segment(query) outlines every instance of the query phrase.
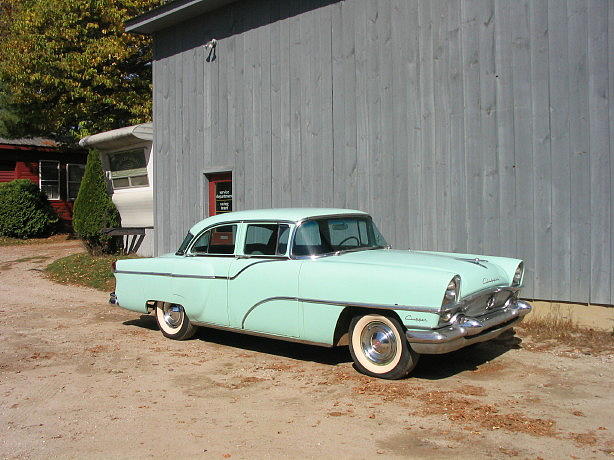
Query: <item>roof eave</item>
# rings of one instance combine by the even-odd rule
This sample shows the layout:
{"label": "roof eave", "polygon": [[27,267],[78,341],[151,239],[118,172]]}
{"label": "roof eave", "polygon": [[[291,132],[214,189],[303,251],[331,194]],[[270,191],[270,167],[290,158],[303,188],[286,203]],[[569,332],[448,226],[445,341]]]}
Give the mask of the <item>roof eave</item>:
{"label": "roof eave", "polygon": [[166,4],[127,21],[125,25],[126,32],[149,35],[177,24],[188,20],[194,17],[222,7],[234,2],[238,0],[176,0],[176,1]]}

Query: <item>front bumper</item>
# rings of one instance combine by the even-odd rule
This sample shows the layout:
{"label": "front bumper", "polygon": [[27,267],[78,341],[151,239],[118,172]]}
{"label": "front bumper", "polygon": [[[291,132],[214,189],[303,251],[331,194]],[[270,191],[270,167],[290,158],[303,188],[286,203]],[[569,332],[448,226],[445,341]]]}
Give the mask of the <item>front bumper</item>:
{"label": "front bumper", "polygon": [[520,300],[516,300],[500,309],[474,318],[464,317],[458,322],[440,329],[428,330],[407,330],[406,335],[413,350],[423,354],[441,354],[451,352],[472,344],[493,339],[522,320],[531,310],[532,306],[526,302]]}

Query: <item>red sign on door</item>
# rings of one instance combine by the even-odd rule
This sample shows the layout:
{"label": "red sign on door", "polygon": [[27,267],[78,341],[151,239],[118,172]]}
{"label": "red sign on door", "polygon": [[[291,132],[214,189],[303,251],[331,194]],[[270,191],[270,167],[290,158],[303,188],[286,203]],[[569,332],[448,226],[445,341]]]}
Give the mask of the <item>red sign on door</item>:
{"label": "red sign on door", "polygon": [[208,176],[209,180],[209,216],[212,216],[232,211],[232,182],[231,173],[221,173]]}

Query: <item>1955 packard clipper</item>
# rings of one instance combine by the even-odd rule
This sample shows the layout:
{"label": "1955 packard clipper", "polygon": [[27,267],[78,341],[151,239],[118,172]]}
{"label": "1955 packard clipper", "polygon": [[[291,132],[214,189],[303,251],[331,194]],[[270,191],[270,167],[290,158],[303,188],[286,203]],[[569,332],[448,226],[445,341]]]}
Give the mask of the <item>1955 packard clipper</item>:
{"label": "1955 packard clipper", "polygon": [[531,310],[531,305],[517,298],[523,279],[523,261],[513,258],[391,249],[367,213],[352,210],[299,208],[232,212],[207,218],[192,227],[176,253],[148,259],[119,260],[115,265],[116,289],[109,301],[142,314],[154,311],[161,331],[168,338],[179,340],[190,338],[199,325],[325,346],[348,345],[357,369],[368,375],[389,379],[403,378],[414,368],[420,354],[447,353],[475,343],[493,339],[516,324]]}

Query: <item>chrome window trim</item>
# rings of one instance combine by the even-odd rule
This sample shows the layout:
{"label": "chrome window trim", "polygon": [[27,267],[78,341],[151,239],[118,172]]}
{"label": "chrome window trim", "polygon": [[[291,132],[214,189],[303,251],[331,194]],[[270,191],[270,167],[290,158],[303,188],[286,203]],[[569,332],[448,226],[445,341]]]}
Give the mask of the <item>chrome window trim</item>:
{"label": "chrome window trim", "polygon": [[[191,248],[197,238],[199,237],[205,232],[215,227],[220,226],[237,224],[254,223],[284,223],[294,225],[296,225],[296,221],[282,219],[282,220],[275,219],[265,220],[260,219],[256,220],[244,219],[239,220],[229,220],[229,221],[212,224],[204,228],[195,235],[187,246],[186,253],[180,256],[188,256],[188,252]],[[226,256],[236,256],[236,247],[237,245],[235,240],[235,253]],[[219,255],[211,254],[211,256],[223,256],[225,255]]]}

